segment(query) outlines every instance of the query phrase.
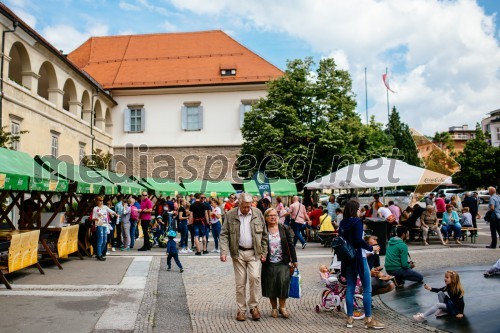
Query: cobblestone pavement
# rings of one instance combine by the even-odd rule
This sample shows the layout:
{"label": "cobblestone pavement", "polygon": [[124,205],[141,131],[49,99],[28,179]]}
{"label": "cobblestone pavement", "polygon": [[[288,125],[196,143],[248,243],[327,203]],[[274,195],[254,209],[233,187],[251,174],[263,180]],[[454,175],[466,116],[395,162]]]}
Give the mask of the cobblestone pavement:
{"label": "cobblestone pavement", "polygon": [[[356,332],[364,329],[361,321],[355,323],[355,329],[345,329],[345,314],[336,311],[316,313],[314,309],[320,300],[320,296],[324,288],[319,279],[318,268],[320,264],[328,264],[331,258],[330,250],[322,248],[317,244],[310,244],[306,251],[299,250],[299,267],[301,271],[304,295],[300,300],[288,299],[287,308],[291,315],[290,319],[275,318],[270,317],[270,306],[266,298],[261,300],[260,307],[263,317],[259,322],[254,322],[249,319],[243,323],[235,320],[236,311],[234,277],[232,262],[222,263],[214,256],[199,257],[189,256],[183,260],[186,270],[183,276],[192,323],[193,332],[269,332],[277,329],[288,332],[323,332],[327,329],[336,328],[340,331]],[[489,265],[495,262],[498,258],[500,251],[477,248],[455,247],[427,248],[421,247],[412,247],[411,254],[419,269],[423,270],[456,266],[481,265]],[[383,304],[376,296],[374,300],[375,307],[374,316],[387,325],[386,332],[417,332],[440,331],[434,328],[414,322],[410,319],[398,314]]]}

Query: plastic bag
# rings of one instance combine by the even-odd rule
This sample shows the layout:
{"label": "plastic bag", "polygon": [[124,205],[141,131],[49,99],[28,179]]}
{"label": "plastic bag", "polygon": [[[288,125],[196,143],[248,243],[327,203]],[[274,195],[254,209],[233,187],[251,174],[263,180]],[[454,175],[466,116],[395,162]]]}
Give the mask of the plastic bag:
{"label": "plastic bag", "polygon": [[291,277],[290,280],[289,297],[294,298],[301,298],[302,294],[301,281],[301,276],[299,271],[297,267],[294,273]]}

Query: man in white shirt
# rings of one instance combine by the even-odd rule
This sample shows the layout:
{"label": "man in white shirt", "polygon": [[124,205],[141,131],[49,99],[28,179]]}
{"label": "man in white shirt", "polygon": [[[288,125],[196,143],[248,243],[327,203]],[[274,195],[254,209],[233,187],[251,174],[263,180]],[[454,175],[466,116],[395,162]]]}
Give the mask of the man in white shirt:
{"label": "man in white shirt", "polygon": [[246,300],[246,290],[247,278],[249,283],[249,297],[248,304],[253,320],[260,320],[260,315],[258,304],[261,296],[260,289],[261,267],[261,262],[265,262],[268,250],[268,236],[264,218],[259,209],[251,207],[253,199],[252,196],[246,193],[241,193],[239,199],[238,207],[232,209],[227,213],[226,220],[222,227],[222,231],[220,235],[220,260],[226,263],[228,252],[232,258],[235,277],[236,291],[236,299],[238,307],[236,321],[245,321],[247,305]]}

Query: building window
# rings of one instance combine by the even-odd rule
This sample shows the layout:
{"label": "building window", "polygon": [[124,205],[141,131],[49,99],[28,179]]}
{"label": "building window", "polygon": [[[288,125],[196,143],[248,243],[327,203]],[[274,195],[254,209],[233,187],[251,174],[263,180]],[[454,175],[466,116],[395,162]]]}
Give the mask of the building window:
{"label": "building window", "polygon": [[85,151],[85,147],[86,145],[84,143],[80,143],[79,146],[79,160],[80,164],[81,164],[84,157],[86,156]]}
{"label": "building window", "polygon": [[240,124],[240,128],[242,128],[244,123],[245,113],[251,111],[253,107],[253,105],[257,103],[259,101],[255,99],[244,99],[246,100],[241,100],[240,109],[239,107],[240,113],[240,118],[239,116]]}
{"label": "building window", "polygon": [[183,108],[182,106],[181,111],[182,125],[181,123],[182,130],[189,131],[198,131],[203,129],[203,106],[201,106],[201,102],[185,102]]}
{"label": "building window", "polygon": [[58,139],[59,135],[55,133],[52,133],[51,136],[51,156],[55,158],[56,158],[59,156],[58,151]]}
{"label": "building window", "polygon": [[236,69],[221,69],[220,74],[221,72],[221,76],[236,76]]}
{"label": "building window", "polygon": [[497,141],[500,141],[500,127],[498,127],[497,129],[496,127]]}
{"label": "building window", "polygon": [[19,151],[20,149],[20,136],[19,138],[20,132],[20,123],[16,121],[11,121],[10,131],[11,135],[16,136],[17,136],[17,138],[11,142],[11,147],[9,147],[13,150]]}
{"label": "building window", "polygon": [[124,132],[144,132],[145,128],[145,110],[142,105],[129,105],[127,109],[125,109],[124,116]]}

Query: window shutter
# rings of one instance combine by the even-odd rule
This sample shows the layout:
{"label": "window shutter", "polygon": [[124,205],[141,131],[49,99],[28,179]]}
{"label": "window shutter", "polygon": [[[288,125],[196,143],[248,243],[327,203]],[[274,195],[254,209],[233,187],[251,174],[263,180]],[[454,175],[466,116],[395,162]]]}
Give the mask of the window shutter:
{"label": "window shutter", "polygon": [[183,130],[187,130],[187,108],[186,106],[182,106],[181,109],[181,129]]}
{"label": "window shutter", "polygon": [[239,108],[239,112],[240,118],[239,117],[240,123],[240,130],[243,126],[244,122],[245,110],[245,106],[244,104],[240,104]]}
{"label": "window shutter", "polygon": [[143,107],[141,110],[141,128],[140,128],[143,133],[145,130],[145,110]]}
{"label": "window shutter", "polygon": [[124,132],[130,132],[131,130],[131,120],[130,122],[131,116],[131,110],[127,108],[128,109],[124,109],[124,114],[123,112],[124,118]]}
{"label": "window shutter", "polygon": [[199,106],[198,109],[198,113],[199,119],[198,117],[199,130],[202,130],[203,128],[203,106]]}

